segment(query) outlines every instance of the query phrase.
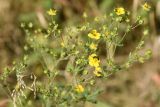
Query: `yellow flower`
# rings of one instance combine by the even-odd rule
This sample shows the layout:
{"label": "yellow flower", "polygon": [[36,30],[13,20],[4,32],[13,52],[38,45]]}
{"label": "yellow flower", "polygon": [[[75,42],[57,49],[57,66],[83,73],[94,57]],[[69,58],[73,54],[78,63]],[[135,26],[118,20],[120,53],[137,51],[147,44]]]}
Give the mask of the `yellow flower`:
{"label": "yellow flower", "polygon": [[57,11],[58,10],[51,9],[47,11],[48,15],[52,16],[56,15]]}
{"label": "yellow flower", "polygon": [[142,5],[143,9],[147,11],[148,11],[152,8],[151,7],[148,3],[146,3]]}
{"label": "yellow flower", "polygon": [[84,90],[83,86],[79,84],[79,86],[78,84],[75,88],[75,91],[79,93],[83,93],[84,91]]}
{"label": "yellow flower", "polygon": [[102,71],[100,67],[96,67],[94,73],[97,77],[103,76],[102,75]]}
{"label": "yellow flower", "polygon": [[91,54],[88,59],[89,61],[89,65],[94,67],[98,67],[100,65],[100,61],[96,54]]}
{"label": "yellow flower", "polygon": [[90,49],[95,50],[97,49],[97,45],[93,43],[91,43],[89,47]]}
{"label": "yellow flower", "polygon": [[121,7],[114,9],[114,10],[117,15],[121,15],[125,14],[125,9],[122,7]]}
{"label": "yellow flower", "polygon": [[65,46],[64,42],[62,42],[59,44],[63,47],[65,47]]}
{"label": "yellow flower", "polygon": [[101,72],[103,70],[99,67],[96,67],[95,70]]}
{"label": "yellow flower", "polygon": [[96,40],[100,39],[100,35],[101,37],[100,33],[97,32],[97,30],[93,30],[88,34],[88,38],[89,37],[93,39],[97,39]]}

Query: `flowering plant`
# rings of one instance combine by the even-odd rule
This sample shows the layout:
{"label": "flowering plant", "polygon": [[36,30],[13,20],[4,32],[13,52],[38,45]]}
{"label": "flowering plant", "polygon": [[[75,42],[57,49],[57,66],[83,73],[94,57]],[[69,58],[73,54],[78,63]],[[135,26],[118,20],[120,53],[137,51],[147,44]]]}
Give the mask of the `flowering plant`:
{"label": "flowering plant", "polygon": [[[143,17],[138,16],[134,24],[131,24],[129,17],[131,13],[127,11],[122,7],[114,9],[109,16],[105,15],[95,19],[93,22],[87,21],[87,14],[84,18],[84,23],[78,26],[72,26],[60,29],[59,25],[55,22],[54,18],[57,13],[56,10],[51,9],[47,12],[51,19],[48,28],[44,29],[37,29],[33,27],[32,23],[26,24],[22,23],[21,27],[23,28],[26,35],[26,44],[24,47],[25,53],[22,59],[13,62],[13,67],[6,67],[1,77],[1,81],[5,86],[4,88],[8,89],[11,94],[11,100],[13,103],[14,107],[18,106],[39,106],[41,105],[47,107],[55,106],[70,107],[74,107],[78,105],[83,105],[86,101],[95,103],[97,102],[96,97],[102,90],[100,88],[96,88],[98,84],[97,83],[100,79],[104,79],[116,72],[122,71],[128,69],[133,63],[138,62],[142,63],[150,57],[152,51],[148,50],[141,54],[141,50],[144,44],[144,38],[149,34],[147,29],[144,30],[142,38],[138,44],[134,51],[130,52],[127,60],[122,63],[117,63],[115,57],[116,49],[124,46],[123,41],[126,35],[130,32],[137,27],[141,26],[143,23]],[[17,81],[15,85],[8,85],[8,78],[15,73]],[[99,55],[99,49],[106,50],[106,54],[104,58]],[[148,11],[151,7],[144,3],[143,8]],[[105,48],[101,48],[99,45],[102,41],[105,45]],[[38,66],[38,70],[34,70],[34,66]],[[40,99],[39,103],[35,102]],[[41,71],[41,75],[37,74]]]}

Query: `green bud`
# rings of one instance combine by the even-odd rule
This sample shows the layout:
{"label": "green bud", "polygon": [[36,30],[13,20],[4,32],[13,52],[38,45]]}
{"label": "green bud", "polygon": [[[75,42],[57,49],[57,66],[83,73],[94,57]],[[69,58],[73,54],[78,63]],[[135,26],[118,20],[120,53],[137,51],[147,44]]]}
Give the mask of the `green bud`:
{"label": "green bud", "polygon": [[26,44],[24,47],[25,52],[26,51],[28,50],[28,46]]}
{"label": "green bud", "polygon": [[21,27],[24,28],[25,27],[25,23],[21,23]]}
{"label": "green bud", "polygon": [[88,74],[88,70],[84,70],[83,73],[83,75],[87,75]]}
{"label": "green bud", "polygon": [[93,80],[90,80],[90,85],[94,85],[95,84],[95,80],[91,79]]}
{"label": "green bud", "polygon": [[125,21],[128,23],[131,21],[127,18]]}
{"label": "green bud", "polygon": [[128,61],[125,65],[126,68],[129,68],[130,67],[130,63]]}
{"label": "green bud", "polygon": [[87,13],[85,12],[83,12],[83,18],[87,18]]}
{"label": "green bud", "polygon": [[145,22],[143,20],[139,20],[139,24],[143,24]]}
{"label": "green bud", "polygon": [[46,74],[48,73],[48,70],[46,70],[42,71]]}
{"label": "green bud", "polygon": [[23,58],[24,62],[25,61],[28,59],[28,55],[25,55]]}
{"label": "green bud", "polygon": [[32,28],[33,26],[32,22],[31,21],[28,25],[29,28]]}
{"label": "green bud", "polygon": [[144,58],[142,57],[140,57],[139,60],[140,63],[144,63]]}
{"label": "green bud", "polygon": [[144,29],[143,35],[148,35],[148,29],[146,29],[145,31]]}

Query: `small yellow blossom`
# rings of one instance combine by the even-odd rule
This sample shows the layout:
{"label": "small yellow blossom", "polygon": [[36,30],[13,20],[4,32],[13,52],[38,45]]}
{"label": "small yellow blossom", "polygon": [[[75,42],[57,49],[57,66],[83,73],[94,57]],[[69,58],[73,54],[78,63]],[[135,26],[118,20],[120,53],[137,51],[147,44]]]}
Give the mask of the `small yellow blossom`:
{"label": "small yellow blossom", "polygon": [[57,10],[51,9],[47,11],[48,15],[53,16],[55,16],[57,12]]}
{"label": "small yellow blossom", "polygon": [[102,76],[102,69],[100,67],[96,67],[94,72],[93,73],[98,77]]}
{"label": "small yellow blossom", "polygon": [[101,72],[103,70],[99,67],[96,67],[95,70]]}
{"label": "small yellow blossom", "polygon": [[91,54],[88,59],[89,61],[89,65],[94,67],[98,67],[100,65],[100,61],[96,54]]}
{"label": "small yellow blossom", "polygon": [[97,77],[98,77],[102,76],[101,72],[95,70],[94,73]]}
{"label": "small yellow blossom", "polygon": [[100,35],[101,37],[100,33],[97,32],[97,30],[93,30],[88,34],[88,38],[89,37],[93,39],[97,39],[96,40],[100,39]]}
{"label": "small yellow blossom", "polygon": [[96,67],[94,73],[97,77],[103,76],[102,75],[102,71],[100,67]]}
{"label": "small yellow blossom", "polygon": [[144,10],[148,11],[152,8],[151,7],[148,3],[144,3],[142,6]]}
{"label": "small yellow blossom", "polygon": [[79,93],[83,93],[84,91],[84,90],[83,86],[79,84],[79,86],[78,84],[75,88],[75,91]]}
{"label": "small yellow blossom", "polygon": [[91,43],[89,47],[91,50],[96,50],[97,49],[97,45],[93,43]]}
{"label": "small yellow blossom", "polygon": [[64,42],[62,42],[59,44],[63,47],[65,47]]}
{"label": "small yellow blossom", "polygon": [[121,15],[125,14],[125,9],[122,7],[121,7],[114,9],[114,10],[117,15]]}

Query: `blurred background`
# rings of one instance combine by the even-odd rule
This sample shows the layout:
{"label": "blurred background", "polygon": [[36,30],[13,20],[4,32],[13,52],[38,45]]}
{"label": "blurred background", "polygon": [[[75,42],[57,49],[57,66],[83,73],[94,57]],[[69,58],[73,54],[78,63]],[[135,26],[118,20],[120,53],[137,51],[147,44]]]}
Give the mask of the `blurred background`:
{"label": "blurred background", "polygon": [[[27,23],[32,22],[35,26],[39,27],[46,28],[48,24],[47,20],[46,11],[52,8],[58,10],[58,15],[56,16],[56,20],[62,28],[68,25],[80,24],[83,12],[87,13],[89,17],[93,17],[102,15],[111,12],[114,8],[119,6],[123,6],[126,10],[131,11],[132,15],[131,18],[134,23],[136,15],[138,15],[142,4],[147,1],[152,7],[150,13],[146,16],[145,21],[145,27],[149,29],[149,36],[146,41],[145,49],[151,49],[153,54],[152,58],[147,62],[143,64],[136,64],[128,71],[121,73],[117,73],[113,75],[108,79],[100,83],[105,90],[98,98],[100,102],[96,105],[86,104],[86,107],[160,107],[160,0],[0,0],[0,72],[3,72],[3,68],[7,65],[11,65],[13,60],[19,58],[19,56],[23,55],[24,49],[23,49],[25,42],[25,35],[22,30],[20,26],[21,22],[25,22]],[[125,46],[122,50],[118,50],[116,58],[120,61],[124,59],[128,55],[129,51],[135,47],[140,35],[141,28],[137,28],[126,37],[125,42]],[[7,101],[7,96],[0,92],[0,107],[4,107]]]}

